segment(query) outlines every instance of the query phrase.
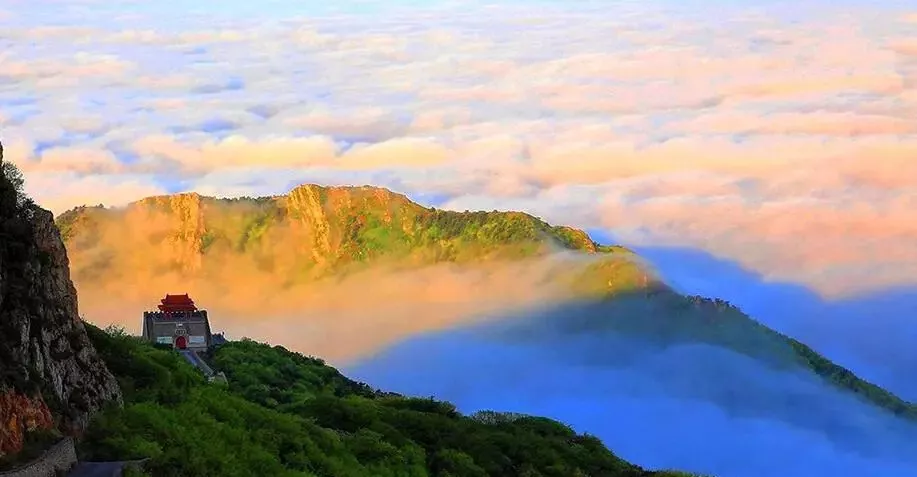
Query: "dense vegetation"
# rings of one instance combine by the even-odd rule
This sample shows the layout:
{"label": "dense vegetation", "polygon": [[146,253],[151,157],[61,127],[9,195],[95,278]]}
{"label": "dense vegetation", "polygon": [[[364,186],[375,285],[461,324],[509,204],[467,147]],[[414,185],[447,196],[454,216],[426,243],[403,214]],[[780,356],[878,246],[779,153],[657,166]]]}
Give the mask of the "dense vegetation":
{"label": "dense vegetation", "polygon": [[10,162],[3,161],[3,147],[0,143],[0,240],[0,248],[6,249],[12,247],[24,247],[28,245],[31,234],[30,218],[35,204],[24,192],[25,179],[21,172],[16,165]]}
{"label": "dense vegetation", "polygon": [[0,143],[0,173],[3,191],[4,201],[15,207],[21,212],[31,208],[34,204],[31,198],[26,195],[24,191],[25,179],[22,173],[16,165],[10,162],[3,160],[3,147]]}
{"label": "dense vegetation", "polygon": [[125,397],[124,409],[112,408],[95,418],[79,450],[84,458],[114,460],[150,457],[146,471],[155,476],[443,476],[563,476],[677,476],[681,473],[645,471],[616,457],[594,436],[577,434],[565,425],[545,418],[489,412],[464,417],[449,403],[381,392],[349,379],[317,359],[247,340],[224,345],[208,357],[214,366],[228,374],[229,386],[210,384],[174,352],[149,345],[113,329],[103,331],[87,325],[91,340],[121,383]]}
{"label": "dense vegetation", "polygon": [[91,228],[93,220],[90,218],[93,213],[105,214],[105,210],[104,206],[100,204],[96,206],[82,206],[71,209],[65,212],[54,220],[60,232],[62,239],[66,242],[77,233],[87,234],[90,232],[79,227],[84,224]]}

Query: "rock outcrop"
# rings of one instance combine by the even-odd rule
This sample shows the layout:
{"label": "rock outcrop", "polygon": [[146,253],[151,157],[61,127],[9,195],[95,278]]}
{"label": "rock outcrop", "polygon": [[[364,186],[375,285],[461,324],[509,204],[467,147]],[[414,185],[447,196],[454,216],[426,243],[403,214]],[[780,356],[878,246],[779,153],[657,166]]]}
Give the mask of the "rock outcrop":
{"label": "rock outcrop", "polygon": [[55,427],[68,434],[79,434],[87,425],[92,414],[107,404],[121,402],[121,393],[116,380],[91,345],[78,312],[76,291],[70,278],[69,261],[64,245],[51,213],[22,198],[21,192],[3,175],[0,179],[0,455],[18,452],[21,447],[24,434],[30,430]]}
{"label": "rock outcrop", "polygon": [[30,397],[15,391],[9,390],[0,393],[0,434],[0,456],[17,452],[23,448],[25,433],[42,429],[50,429],[55,425],[49,408],[40,396]]}
{"label": "rock outcrop", "polygon": [[158,248],[155,255],[169,258],[174,266],[186,273],[193,273],[200,270],[202,263],[202,246],[205,230],[201,196],[195,192],[168,196],[155,196],[138,201],[128,211],[128,222],[145,224],[150,230],[167,231],[165,236],[157,238]]}

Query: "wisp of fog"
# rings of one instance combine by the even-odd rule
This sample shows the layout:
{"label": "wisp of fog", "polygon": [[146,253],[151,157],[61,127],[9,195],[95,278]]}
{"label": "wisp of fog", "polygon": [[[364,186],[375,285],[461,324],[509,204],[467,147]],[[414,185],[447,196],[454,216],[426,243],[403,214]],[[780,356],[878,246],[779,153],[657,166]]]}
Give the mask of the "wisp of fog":
{"label": "wisp of fog", "polygon": [[446,263],[411,269],[376,266],[351,274],[284,287],[282,276],[246,267],[244,259],[225,255],[224,265],[227,272],[212,277],[192,278],[175,273],[157,273],[141,268],[120,267],[111,273],[115,278],[100,276],[76,278],[81,312],[88,321],[104,326],[112,323],[138,335],[143,311],[154,309],[165,293],[189,293],[199,307],[207,309],[214,331],[225,331],[230,338],[248,337],[320,357],[333,363],[364,356],[412,335],[498,315],[504,310],[556,301],[570,292],[553,279],[560,273],[584,264],[580,257],[567,254],[555,254],[544,258],[508,263],[485,263],[466,265]]}

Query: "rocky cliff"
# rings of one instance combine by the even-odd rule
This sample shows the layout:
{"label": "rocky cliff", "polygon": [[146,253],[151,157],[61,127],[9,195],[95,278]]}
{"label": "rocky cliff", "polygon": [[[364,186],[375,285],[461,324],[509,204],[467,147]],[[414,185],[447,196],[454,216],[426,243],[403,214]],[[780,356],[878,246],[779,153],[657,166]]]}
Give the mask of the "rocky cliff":
{"label": "rocky cliff", "polygon": [[32,430],[56,427],[68,434],[77,434],[87,427],[90,416],[108,403],[121,403],[121,394],[117,381],[104,364],[89,341],[78,313],[76,291],[70,277],[68,256],[51,212],[39,208],[17,191],[17,185],[6,178],[11,167],[3,166],[4,173],[0,179],[0,456],[18,451],[22,446],[24,434]]}

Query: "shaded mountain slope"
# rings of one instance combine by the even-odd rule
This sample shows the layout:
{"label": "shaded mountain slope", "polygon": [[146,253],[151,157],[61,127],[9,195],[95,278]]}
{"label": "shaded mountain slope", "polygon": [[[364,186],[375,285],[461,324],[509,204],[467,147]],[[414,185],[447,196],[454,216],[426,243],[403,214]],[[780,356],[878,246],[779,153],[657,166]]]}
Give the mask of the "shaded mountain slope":
{"label": "shaded mountain slope", "polygon": [[347,374],[372,385],[410,395],[432,396],[452,402],[463,412],[491,408],[550,417],[597,436],[624,459],[652,468],[676,468],[725,477],[831,477],[839,475],[913,476],[917,470],[917,424],[895,409],[911,405],[842,371],[850,380],[833,378],[840,367],[813,368],[807,358],[824,359],[759,325],[725,304],[682,297],[647,296],[643,293],[597,301],[587,300],[511,312],[502,319],[412,336],[378,353],[344,367]]}
{"label": "shaded mountain slope", "polygon": [[552,336],[576,334],[601,336],[610,333],[664,348],[680,345],[704,344],[722,348],[745,355],[779,370],[802,371],[817,376],[835,388],[852,393],[860,399],[907,420],[917,421],[917,406],[880,387],[860,378],[850,371],[834,363],[803,343],[765,326],[747,315],[727,301],[696,296],[684,296],[665,288],[648,293],[623,293],[596,301],[571,302],[540,310],[500,324],[497,328],[507,330],[501,335],[515,340],[540,337],[548,343]]}

